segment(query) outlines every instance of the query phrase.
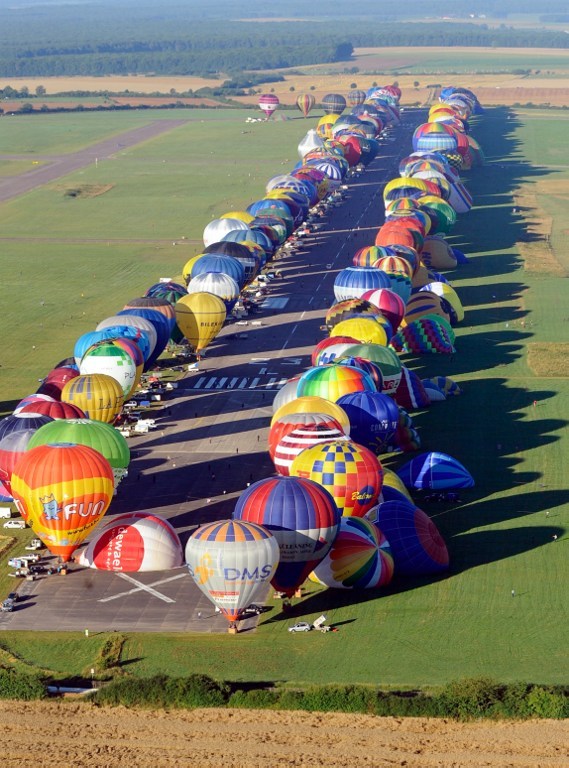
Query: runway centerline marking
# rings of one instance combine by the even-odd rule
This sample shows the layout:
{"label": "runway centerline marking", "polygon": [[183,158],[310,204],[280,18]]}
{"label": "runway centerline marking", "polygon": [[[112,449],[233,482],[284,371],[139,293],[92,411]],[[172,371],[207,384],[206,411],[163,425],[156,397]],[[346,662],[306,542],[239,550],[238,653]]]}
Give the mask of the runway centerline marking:
{"label": "runway centerline marking", "polygon": [[167,603],[175,603],[175,600],[163,594],[157,590],[153,589],[154,586],[158,586],[170,582],[186,577],[186,573],[181,574],[157,581],[147,585],[123,573],[119,573],[117,576],[137,586],[133,589],[108,597],[98,600],[98,602],[104,603],[142,591],[145,591],[162,600]]}

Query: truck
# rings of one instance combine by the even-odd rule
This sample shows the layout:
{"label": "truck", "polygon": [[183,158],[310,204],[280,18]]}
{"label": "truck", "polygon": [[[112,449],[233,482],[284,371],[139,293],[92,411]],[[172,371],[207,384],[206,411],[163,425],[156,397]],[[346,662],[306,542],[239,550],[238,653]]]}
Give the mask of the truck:
{"label": "truck", "polygon": [[38,538],[34,538],[32,539],[31,539],[29,544],[25,547],[26,550],[31,551],[42,549],[43,545],[42,541]]}
{"label": "truck", "polygon": [[6,507],[2,506],[4,507],[0,507],[0,519],[8,519],[12,517],[12,511],[10,507]]}
{"label": "truck", "polygon": [[328,625],[326,625],[327,617],[325,614],[323,614],[315,620],[312,625],[314,629],[323,632],[327,632],[332,628]]}

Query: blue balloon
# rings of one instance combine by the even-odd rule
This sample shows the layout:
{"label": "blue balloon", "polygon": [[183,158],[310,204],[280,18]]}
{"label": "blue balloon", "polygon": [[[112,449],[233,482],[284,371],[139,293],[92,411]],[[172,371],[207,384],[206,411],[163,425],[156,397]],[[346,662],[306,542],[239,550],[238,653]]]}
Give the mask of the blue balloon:
{"label": "blue balloon", "polygon": [[382,532],[390,544],[395,566],[395,575],[424,575],[437,574],[449,569],[449,557],[447,547],[437,528],[428,515],[408,502],[398,501],[386,501],[371,510],[367,516]]}
{"label": "blue balloon", "polygon": [[430,452],[421,454],[413,459],[398,470],[397,474],[407,487],[421,489],[437,489],[435,490],[469,488],[474,486],[474,480],[466,468],[458,461],[449,455],[438,452]]}
{"label": "blue balloon", "polygon": [[379,269],[372,267],[348,267],[338,273],[334,282],[334,293],[337,302],[354,298],[360,298],[365,291],[387,288],[391,288],[391,282],[386,273]]}
{"label": "blue balloon", "polygon": [[363,391],[344,395],[337,400],[337,404],[346,412],[350,423],[350,438],[355,442],[366,447],[377,454],[383,451],[395,433],[399,422],[399,408],[391,397],[379,392],[369,392]]}
{"label": "blue balloon", "polygon": [[157,337],[157,343],[152,353],[146,362],[145,368],[152,366],[158,358],[165,348],[168,342],[172,328],[171,324],[167,317],[160,312],[149,308],[133,307],[116,312],[118,316],[127,315],[132,315],[144,318],[152,324],[156,331]]}
{"label": "blue balloon", "polygon": [[223,274],[227,275],[235,280],[239,287],[243,288],[245,281],[245,268],[235,257],[210,254],[207,254],[200,257],[193,265],[191,271],[191,278],[194,278],[201,274],[209,272]]}

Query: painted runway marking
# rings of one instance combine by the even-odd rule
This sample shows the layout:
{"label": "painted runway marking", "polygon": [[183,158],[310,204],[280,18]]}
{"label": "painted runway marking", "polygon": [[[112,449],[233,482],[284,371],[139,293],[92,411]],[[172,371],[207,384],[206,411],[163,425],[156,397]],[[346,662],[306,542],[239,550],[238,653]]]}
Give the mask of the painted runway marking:
{"label": "painted runway marking", "polygon": [[152,588],[186,577],[186,573],[181,574],[157,581],[147,585],[123,573],[119,573],[118,576],[126,581],[136,585],[133,589],[104,598],[98,600],[98,602],[104,603],[142,591],[147,592],[167,603],[175,603],[175,600]]}

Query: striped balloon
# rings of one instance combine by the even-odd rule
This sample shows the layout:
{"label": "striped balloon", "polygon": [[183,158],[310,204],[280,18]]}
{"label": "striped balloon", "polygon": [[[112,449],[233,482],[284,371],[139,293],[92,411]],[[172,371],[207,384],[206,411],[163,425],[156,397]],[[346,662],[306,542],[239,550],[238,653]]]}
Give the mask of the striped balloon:
{"label": "striped balloon", "polygon": [[348,440],[341,427],[328,424],[314,424],[295,428],[289,433],[284,435],[275,447],[273,459],[276,471],[282,476],[289,476],[292,463],[296,456],[304,450],[327,440]]}
{"label": "striped balloon", "polygon": [[274,462],[275,451],[280,441],[286,436],[295,430],[301,428],[312,428],[317,426],[330,430],[339,430],[341,434],[346,434],[345,428],[331,415],[324,413],[299,412],[281,416],[273,423],[269,431],[268,443],[270,459]]}
{"label": "striped balloon", "polygon": [[446,489],[457,489],[474,487],[474,479],[468,470],[457,460],[446,454],[438,452],[422,453],[400,468],[397,474],[408,488],[429,489],[441,490]]}
{"label": "striped balloon", "polygon": [[309,578],[330,588],[345,589],[373,589],[387,585],[393,579],[394,563],[389,543],[379,528],[364,518],[349,517],[341,519],[339,533],[329,553],[313,572]]}

